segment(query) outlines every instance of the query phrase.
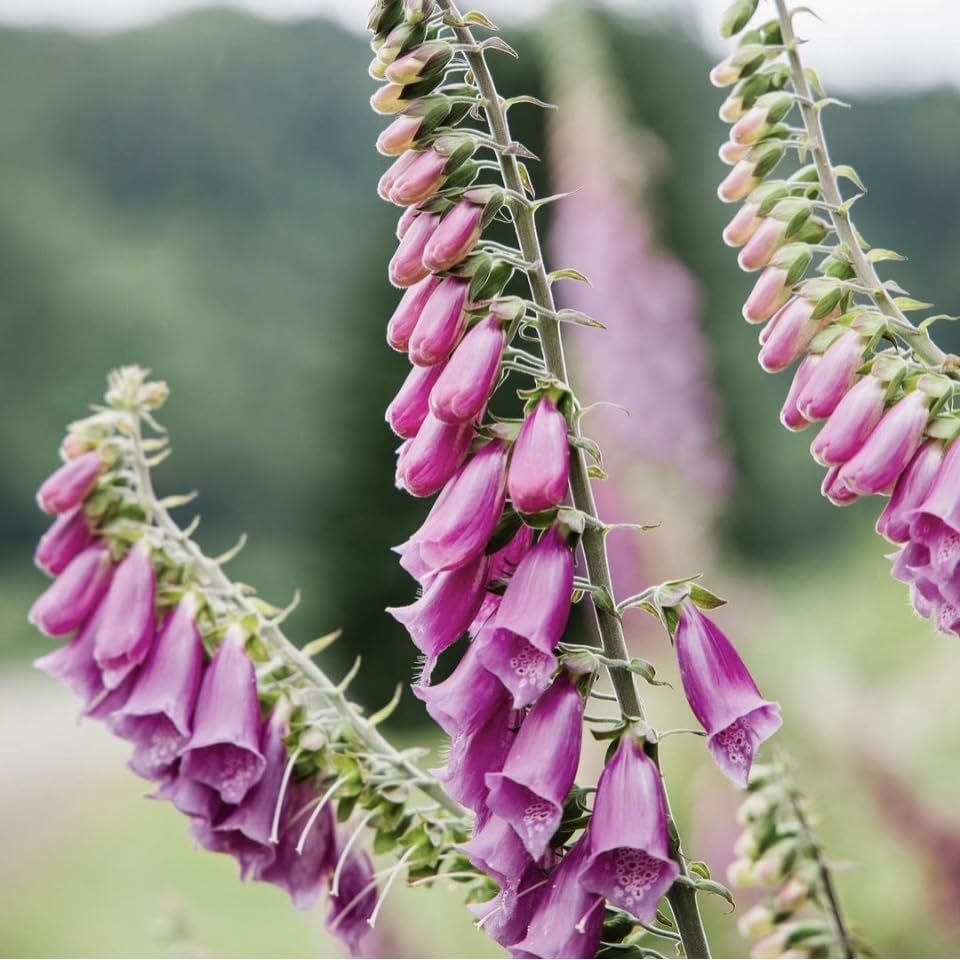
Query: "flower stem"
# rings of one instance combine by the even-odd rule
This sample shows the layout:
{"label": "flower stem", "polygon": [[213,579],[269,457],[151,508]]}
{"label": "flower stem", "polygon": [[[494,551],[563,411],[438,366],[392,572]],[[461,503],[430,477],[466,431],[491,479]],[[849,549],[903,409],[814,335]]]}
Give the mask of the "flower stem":
{"label": "flower stem", "polygon": [[[544,359],[550,374],[565,385],[568,381],[563,343],[551,286],[545,267],[534,212],[528,204],[512,203],[511,208],[522,255],[532,266],[527,272],[533,302],[544,311],[540,316],[539,329]],[[517,158],[506,150],[512,142],[506,113],[483,53],[477,46],[469,26],[463,23],[454,0],[437,0],[441,9],[451,17],[458,40],[470,50],[466,55],[483,101],[487,121],[494,140],[501,149],[497,151],[504,186],[515,195],[524,196],[524,189]],[[711,956],[693,888],[675,884],[668,895],[687,958],[705,958]],[[602,526],[598,523],[587,525],[581,540],[588,576],[592,584],[608,597],[614,597]],[[583,450],[574,443],[571,448],[570,487],[574,506],[589,518],[599,519]],[[592,603],[604,655],[611,660],[627,661],[629,656],[620,618],[617,614]],[[643,720],[643,708],[632,673],[624,667],[607,667],[623,716]],[[671,853],[685,875],[685,864],[677,840]],[[580,437],[578,421],[575,417],[568,426],[574,441]]]}
{"label": "flower stem", "polygon": [[182,531],[155,495],[143,445],[140,417],[131,412],[130,427],[133,460],[143,504],[156,526],[187,554],[193,571],[199,578],[228,597],[243,616],[256,616],[258,623],[258,636],[309,680],[329,707],[334,710],[365,746],[374,754],[396,769],[405,778],[456,818],[466,819],[466,811],[446,793],[441,784],[422,770],[381,735],[375,726],[357,712],[334,682],[308,657],[284,635],[279,626],[262,614],[224,573],[219,564],[204,555],[197,545]]}
{"label": "flower stem", "polygon": [[786,0],[775,0],[784,46],[787,51],[793,85],[799,97],[799,105],[824,199],[827,203],[830,217],[837,235],[848,251],[851,265],[877,308],[889,318],[891,329],[913,349],[918,358],[931,367],[941,369],[948,356],[934,343],[926,332],[914,326],[899,308],[883,286],[873,264],[865,254],[840,190],[837,177],[831,162],[820,115],[822,111],[816,107],[809,81],[801,60],[792,21],[792,13]]}

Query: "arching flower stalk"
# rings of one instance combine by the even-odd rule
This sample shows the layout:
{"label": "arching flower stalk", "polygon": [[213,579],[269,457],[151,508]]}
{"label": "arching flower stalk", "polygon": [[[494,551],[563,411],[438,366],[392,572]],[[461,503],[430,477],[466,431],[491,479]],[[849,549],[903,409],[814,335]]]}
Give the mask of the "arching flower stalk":
{"label": "arching flower stalk", "polygon": [[[777,707],[763,700],[730,643],[698,610],[721,603],[698,584],[683,580],[649,588],[617,605],[604,543],[610,528],[599,519],[590,477],[602,475],[598,445],[579,431],[583,408],[568,383],[561,325],[599,326],[581,311],[556,308],[551,285],[577,271],[545,269],[535,219],[538,207],[524,162],[530,152],[511,138],[506,113],[530,97],[501,98],[487,65],[487,50],[513,51],[499,36],[477,43],[470,24],[493,27],[479,12],[461,16],[452,0],[421,3],[376,0],[368,20],[375,55],[369,73],[387,82],[371,98],[375,111],[394,117],[377,142],[380,152],[396,158],[379,183],[380,195],[403,209],[397,225],[398,247],[389,265],[390,282],[406,291],[388,324],[387,343],[410,356],[412,371],[388,411],[387,420],[402,439],[397,461],[396,484],[419,498],[440,493],[422,527],[397,549],[403,567],[420,583],[420,599],[391,613],[406,626],[425,663],[415,692],[452,740],[446,769],[439,774],[450,793],[477,814],[473,838],[462,850],[488,878],[473,889],[476,911],[487,934],[520,955],[593,957],[604,945],[635,943],[646,935],[681,940],[687,957],[709,956],[696,899],[696,891],[726,892],[700,874],[690,875],[659,775],[657,735],[645,719],[634,675],[652,676],[649,664],[629,660],[621,620],[627,610],[639,606],[659,618],[687,657],[690,705],[708,729],[715,758],[736,783],[744,782],[755,748],[779,726]],[[582,724],[614,747],[591,809],[590,792],[575,783]],[[589,597],[600,638],[598,647],[562,642],[573,598]],[[497,387],[522,378],[523,421],[492,413]],[[601,672],[608,674],[619,716],[599,720],[587,711],[587,699],[611,700],[595,686]],[[432,682],[439,657],[467,635],[466,651],[447,680]],[[677,933],[652,925],[664,893],[673,911]],[[526,280],[530,297],[502,294],[515,272]],[[637,802],[633,817],[623,817],[624,802]]]}
{"label": "arching flower stalk", "polygon": [[779,754],[775,762],[754,768],[746,796],[737,813],[743,830],[735,845],[736,860],[729,867],[728,878],[733,887],[764,889],[766,896],[741,916],[738,925],[742,937],[754,942],[750,956],[757,958],[855,957],[869,954],[847,925],[835,886],[832,868],[814,832],[809,800],[794,786],[786,758]]}
{"label": "arching flower stalk", "polygon": [[[717,191],[722,201],[743,203],[724,232],[724,241],[740,248],[739,265],[748,272],[762,271],[743,309],[747,322],[761,324],[759,362],[766,371],[780,371],[799,361],[780,418],[788,429],[801,431],[816,421],[826,421],[810,446],[814,459],[825,467],[822,493],[838,506],[872,495],[890,496],[877,522],[877,531],[900,549],[893,555],[893,576],[909,585],[914,609],[944,632],[960,633],[960,494],[957,482],[960,447],[954,442],[960,428],[956,405],[960,367],[957,357],[945,354],[928,335],[933,315],[915,327],[905,314],[929,307],[907,295],[894,281],[880,281],[875,264],[903,258],[890,250],[869,247],[853,225],[851,211],[860,194],[844,197],[839,186],[842,178],[863,189],[855,170],[830,160],[820,115],[830,104],[815,73],[803,67],[793,21],[795,13],[784,0],[775,0],[776,17],[742,34],[737,49],[710,73],[715,85],[733,88],[719,112],[731,124],[730,139],[720,150],[721,159],[733,166]],[[738,0],[724,14],[724,36],[743,32],[757,9],[757,0]],[[799,159],[795,170],[784,174],[780,162],[794,153]]]}
{"label": "arching flower stalk", "polygon": [[[353,948],[370,928],[379,898],[372,864],[350,818],[353,813],[374,834],[376,853],[395,852],[421,879],[451,871],[459,858],[452,846],[468,836],[466,814],[433,777],[388,743],[376,728],[390,710],[367,717],[344,696],[348,680],[336,685],[311,659],[337,637],[331,634],[301,650],[285,638],[280,626],[292,608],[278,610],[226,576],[222,567],[236,551],[217,559],[207,558],[191,539],[196,523],[182,530],[167,512],[191,497],[156,498],[149,469],[168,454],[167,439],[152,417],[167,395],[165,384],[146,380],[146,371],[130,366],[111,374],[105,406],[70,426],[60,451],[65,462],[41,488],[38,501],[58,518],[37,549],[37,564],[57,578],[33,606],[30,619],[48,635],[68,638],[65,645],[38,659],[37,667],[64,682],[81,700],[83,716],[98,718],[133,747],[129,767],[153,784],[152,798],[170,801],[189,818],[191,835],[202,848],[235,856],[243,878],[272,883],[288,891],[297,908],[310,908],[326,889],[330,900],[329,929]],[[144,424],[155,435],[143,437]]]}

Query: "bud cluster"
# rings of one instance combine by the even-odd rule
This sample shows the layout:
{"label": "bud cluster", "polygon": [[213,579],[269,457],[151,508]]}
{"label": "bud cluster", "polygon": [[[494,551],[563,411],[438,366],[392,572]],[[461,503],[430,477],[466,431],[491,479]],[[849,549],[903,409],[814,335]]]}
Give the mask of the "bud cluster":
{"label": "bud cluster", "polygon": [[[416,602],[388,611],[406,627],[424,662],[415,693],[451,740],[446,766],[438,774],[450,795],[476,814],[473,836],[461,851],[485,877],[470,893],[484,930],[499,943],[524,956],[594,957],[601,943],[622,943],[655,920],[658,904],[685,867],[671,835],[656,754],[656,738],[631,702],[599,736],[614,741],[591,806],[575,781],[588,699],[601,669],[618,670],[633,690],[632,664],[562,640],[574,598],[589,593],[601,618],[611,618],[623,643],[609,584],[575,577],[576,553],[581,544],[590,574],[590,537],[603,539],[593,505],[577,499],[578,476],[590,483],[581,450],[600,452],[578,433],[580,408],[549,339],[564,320],[596,325],[581,313],[554,309],[532,218],[536,206],[516,158],[527,153],[508,137],[503,100],[495,93],[483,55],[484,49],[510,49],[501,41],[478,44],[451,1],[418,7],[415,20],[401,0],[377,0],[369,19],[376,56],[370,74],[387,81],[370,101],[377,112],[398,114],[377,141],[380,152],[398,157],[379,183],[380,196],[403,208],[388,277],[405,292],[387,327],[387,343],[410,358],[411,371],[387,412],[387,421],[403,441],[397,457],[396,485],[421,498],[440,493],[423,523],[397,550],[402,567],[420,584]],[[676,631],[685,687],[719,764],[736,782],[745,782],[755,748],[779,726],[778,707],[762,699],[731,644],[696,609],[689,586],[673,585],[670,602],[645,604]],[[528,376],[522,422],[493,415],[489,409],[495,390],[514,374]],[[466,636],[468,643],[449,677],[433,682],[438,657]],[[397,76],[396,63],[431,63],[442,46],[449,54],[435,73]],[[487,229],[497,219],[514,224],[519,250],[488,239]],[[501,294],[515,270],[530,281],[532,301]],[[540,356],[517,345],[522,339],[540,346]],[[486,111],[488,130],[468,125]],[[496,162],[474,159],[480,150],[493,152]],[[501,174],[495,183],[482,181],[488,169]],[[687,876],[683,897],[698,885]]]}
{"label": "bud cluster", "polygon": [[[924,323],[918,330],[903,312],[927,306],[902,295],[896,284],[879,282],[873,264],[883,259],[903,259],[890,250],[869,250],[849,218],[854,199],[844,200],[837,185],[841,176],[861,185],[854,170],[830,165],[819,116],[831,100],[811,100],[819,81],[802,67],[790,12],[783,0],[777,0],[778,17],[742,34],[736,49],[710,73],[717,86],[733,87],[719,114],[733,126],[719,156],[733,167],[717,190],[723,202],[743,202],[722,235],[729,245],[740,247],[739,267],[760,274],[742,312],[749,323],[761,324],[759,364],[771,373],[798,363],[780,415],[784,426],[796,432],[825,420],[810,447],[813,458],[826,469],[821,492],[834,504],[844,506],[866,495],[891,496],[877,524],[878,532],[902,547],[894,558],[894,576],[910,584],[914,608],[945,632],[960,633],[960,494],[947,465],[960,424],[954,405],[958,386],[956,365],[931,342]],[[738,0],[724,15],[724,36],[744,31],[758,4],[753,0]],[[785,176],[776,169],[790,151],[814,160]]]}
{"label": "bud cluster", "polygon": [[[431,877],[464,834],[456,807],[429,778],[388,745],[335,685],[278,630],[285,614],[225,577],[219,561],[206,558],[166,512],[190,498],[155,499],[148,469],[168,453],[165,436],[144,439],[140,430],[167,395],[164,385],[147,381],[144,370],[130,367],[112,374],[106,406],[70,427],[60,450],[65,463],[41,485],[37,501],[57,518],[36,549],[36,562],[55,579],[30,610],[30,620],[48,636],[69,638],[65,645],[38,659],[37,667],[60,680],[80,698],[82,716],[102,720],[113,733],[131,743],[130,769],[153,783],[152,799],[167,800],[188,817],[190,835],[200,847],[236,857],[242,878],[275,884],[288,891],[296,907],[306,910],[327,890],[330,898],[329,928],[353,947],[369,929],[379,901],[372,863],[358,842],[359,826],[346,823],[356,808],[367,810],[359,824],[376,831],[376,852],[403,849],[410,868]],[[418,788],[444,799],[448,809],[417,809],[412,802]]]}
{"label": "bud cluster", "polygon": [[829,868],[810,826],[809,802],[791,782],[783,758],[754,770],[745,798],[738,811],[738,819],[744,829],[734,847],[737,858],[728,869],[728,878],[733,886],[743,888],[765,888],[765,898],[741,915],[738,925],[741,935],[754,943],[750,956],[756,958],[796,958],[855,957],[858,952],[845,926]]}

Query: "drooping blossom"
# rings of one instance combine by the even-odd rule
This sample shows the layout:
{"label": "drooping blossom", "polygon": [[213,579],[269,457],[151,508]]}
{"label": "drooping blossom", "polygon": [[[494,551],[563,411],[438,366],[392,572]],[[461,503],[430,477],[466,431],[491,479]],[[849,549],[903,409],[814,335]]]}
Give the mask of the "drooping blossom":
{"label": "drooping blossom", "polygon": [[556,507],[565,495],[569,479],[569,447],[567,422],[552,400],[544,395],[524,421],[515,444],[508,475],[508,488],[513,507],[521,513],[534,514]]}
{"label": "drooping blossom", "polygon": [[91,450],[65,463],[43,482],[37,494],[37,502],[43,511],[54,514],[63,514],[80,505],[94,486],[102,470],[102,460],[98,451]]}
{"label": "drooping blossom", "polygon": [[90,543],[94,536],[82,507],[78,506],[71,511],[61,514],[41,538],[34,555],[37,566],[52,577],[61,574],[78,553]]}
{"label": "drooping blossom", "polygon": [[111,561],[109,547],[97,540],[79,552],[67,565],[63,571],[35,602],[28,615],[30,622],[47,634],[55,637],[67,635],[82,625],[97,607],[106,593],[110,583],[114,568]]}
{"label": "drooping blossom", "polygon": [[430,409],[438,419],[450,423],[473,421],[481,415],[492,393],[499,371],[505,343],[505,333],[499,320],[495,315],[489,314],[469,331],[455,351],[431,390],[429,400]]}
{"label": "drooping blossom", "polygon": [[779,729],[781,722],[778,705],[764,699],[735,648],[717,626],[689,602],[684,602],[678,610],[679,618],[675,636],[676,653],[684,692],[692,711],[707,733],[708,749],[722,771],[738,786],[746,785],[754,755],[759,745]]}

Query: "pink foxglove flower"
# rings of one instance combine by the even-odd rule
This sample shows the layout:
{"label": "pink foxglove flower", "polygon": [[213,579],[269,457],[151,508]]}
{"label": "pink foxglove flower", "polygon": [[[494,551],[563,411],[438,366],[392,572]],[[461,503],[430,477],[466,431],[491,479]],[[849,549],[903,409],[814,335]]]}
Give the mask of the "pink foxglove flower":
{"label": "pink foxglove flower", "polygon": [[196,601],[189,593],[171,613],[163,626],[124,706],[109,718],[109,724],[114,733],[132,741],[136,748],[130,762],[131,769],[149,779],[159,779],[170,771],[183,745],[191,735],[191,722],[202,675],[203,653],[200,635],[195,622]]}
{"label": "pink foxglove flower", "polygon": [[439,655],[461,637],[467,630],[482,603],[486,582],[487,558],[482,554],[460,567],[440,572],[432,579],[419,599],[406,607],[388,608],[387,612],[405,626],[413,642],[426,658],[424,675],[428,680]]}
{"label": "pink foxglove flower", "polygon": [[496,615],[478,638],[480,658],[485,667],[496,675],[510,692],[516,709],[527,706],[549,687],[557,662],[554,650],[564,631],[570,613],[574,568],[573,555],[557,527],[553,527],[522,559],[508,585]]}
{"label": "pink foxglove flower", "polygon": [[103,672],[104,684],[111,689],[117,688],[146,658],[154,641],[156,623],[155,614],[156,577],[148,546],[142,540],[132,548],[117,568],[103,603],[102,615],[98,620],[94,643],[95,657]]}
{"label": "pink foxglove flower", "polygon": [[787,223],[773,217],[763,219],[757,229],[743,247],[738,257],[738,263],[743,271],[753,271],[758,270],[766,266],[778,248],[782,244],[786,229]]}
{"label": "pink foxglove flower", "polygon": [[452,740],[445,769],[436,772],[437,778],[442,781],[448,794],[465,806],[478,812],[485,808],[488,791],[486,778],[489,773],[500,770],[516,737],[517,718],[514,711],[503,708],[494,712],[483,725],[470,733],[462,733]]}
{"label": "pink foxglove flower", "polygon": [[90,544],[93,537],[89,522],[82,508],[78,506],[71,511],[61,514],[41,538],[37,547],[34,558],[38,567],[51,575],[59,575],[80,551]]}
{"label": "pink foxglove flower", "polygon": [[404,352],[408,350],[409,340],[424,308],[430,297],[441,281],[432,275],[424,278],[406,290],[388,323],[387,332],[387,341],[394,350]]}
{"label": "pink foxglove flower", "polygon": [[825,321],[814,317],[815,303],[803,297],[794,297],[774,316],[765,332],[759,358],[760,365],[766,372],[775,372],[784,369],[801,356]]}
{"label": "pink foxglove flower", "polygon": [[64,645],[34,661],[34,667],[59,680],[82,701],[85,711],[104,693],[101,671],[94,658],[94,634],[96,626],[97,612],[94,613],[78,632]]}
{"label": "pink foxglove flower", "polygon": [[389,265],[389,278],[394,285],[401,288],[410,287],[425,278],[430,271],[423,263],[424,252],[439,222],[439,216],[433,213],[421,212],[403,236]]}
{"label": "pink foxglove flower", "polygon": [[413,685],[412,691],[425,705],[429,716],[454,740],[461,735],[468,735],[480,727],[495,713],[508,708],[506,691],[495,676],[484,668],[478,656],[476,644],[470,644],[457,666],[446,680],[428,686],[421,683]]}
{"label": "pink foxglove flower", "polygon": [[542,958],[590,958],[595,956],[600,944],[604,918],[603,899],[587,891],[579,881],[588,855],[588,841],[584,835],[563,858],[537,896],[537,906],[524,938],[513,945],[513,955]]}
{"label": "pink foxglove flower", "polygon": [[398,487],[406,490],[414,496],[425,497],[435,494],[449,481],[466,458],[474,432],[471,424],[446,424],[428,413],[416,436],[404,444],[398,457],[396,481]]}
{"label": "pink foxglove flower", "polygon": [[894,543],[906,543],[910,538],[910,527],[913,511],[917,509],[927,494],[942,464],[944,453],[943,443],[930,439],[917,452],[898,480],[892,495],[877,521],[876,528],[878,533]]}
{"label": "pink foxglove flower", "polygon": [[495,315],[490,314],[469,331],[451,357],[430,395],[430,408],[437,418],[446,422],[455,423],[474,420],[482,414],[496,383],[506,339],[501,323]]}
{"label": "pink foxglove flower", "polygon": [[816,374],[809,379],[797,399],[797,405],[802,414],[810,421],[822,419],[830,416],[853,384],[856,371],[863,361],[863,340],[855,331],[847,331],[831,344],[824,353]]}
{"label": "pink foxglove flower", "polygon": [[645,923],[653,921],[660,900],[670,888],[679,873],[679,866],[669,857],[666,806],[660,772],[635,739],[628,735],[622,739],[616,752],[601,774],[588,833],[588,856],[579,882],[586,890],[605,899]]}
{"label": "pink foxglove flower", "polygon": [[447,270],[459,263],[470,253],[481,235],[484,207],[467,200],[462,200],[447,212],[430,238],[423,253],[423,262],[427,270],[435,272]]}
{"label": "pink foxglove flower", "polygon": [[960,558],[960,498],[957,493],[960,488],[960,444],[955,441],[947,447],[946,453],[928,492],[910,520],[910,539],[929,550],[931,566],[940,580],[948,580],[952,578]]}
{"label": "pink foxglove flower", "polygon": [[534,860],[542,857],[561,822],[564,802],[573,784],[580,757],[583,717],[583,698],[569,674],[562,672],[552,685],[538,700],[525,719],[505,761],[502,772],[487,773],[486,781],[489,792],[486,803],[493,813],[510,823]]}
{"label": "pink foxglove flower", "polygon": [[515,445],[508,474],[508,490],[515,509],[522,513],[534,514],[557,506],[565,495],[569,479],[569,445],[566,420],[551,400],[544,395],[524,421]]}
{"label": "pink foxglove flower", "polygon": [[753,203],[745,203],[740,208],[723,231],[723,240],[729,246],[742,246],[752,237],[763,221],[757,215],[760,205]]}
{"label": "pink foxglove flower", "polygon": [[879,421],[883,413],[886,396],[886,386],[874,376],[866,376],[854,385],[839,403],[812,443],[811,453],[815,460],[824,465],[845,463],[858,451]]}
{"label": "pink foxglove flower", "polygon": [[49,636],[63,636],[78,628],[98,606],[108,589],[113,571],[113,566],[107,546],[100,542],[94,542],[75,556],[60,575],[34,603],[29,613],[29,621]]}
{"label": "pink foxglove flower", "polygon": [[442,279],[424,306],[409,340],[409,355],[412,363],[421,366],[428,366],[439,363],[449,357],[463,333],[466,321],[465,305],[469,287],[467,280],[451,276]]}
{"label": "pink foxglove flower", "polygon": [[379,180],[377,189],[380,197],[385,200],[390,200],[390,192],[398,178],[414,164],[419,155],[416,151],[410,150],[399,156],[384,173]]}
{"label": "pink foxglove flower", "polygon": [[751,323],[762,323],[774,315],[786,302],[790,296],[790,289],[787,285],[788,270],[780,267],[768,266],[760,276],[745,303],[743,310],[744,319]]}
{"label": "pink foxglove flower", "polygon": [[505,496],[507,449],[502,441],[496,440],[487,444],[465,464],[444,488],[423,524],[398,551],[404,558],[401,564],[418,580],[426,574],[460,566],[483,552],[494,531],[503,511]]}
{"label": "pink foxglove flower", "polygon": [[377,150],[382,154],[389,156],[397,156],[410,149],[424,122],[423,116],[401,115],[389,124],[378,137],[376,144]]}
{"label": "pink foxglove flower", "polygon": [[799,365],[795,373],[780,413],[780,420],[783,426],[792,431],[800,431],[811,425],[799,409],[797,400],[822,358],[816,355],[807,355]]}
{"label": "pink foxglove flower", "polygon": [[684,692],[692,711],[707,733],[707,747],[722,771],[738,786],[746,786],[754,755],[760,744],[774,734],[781,725],[778,705],[763,699],[755,683],[734,647],[718,627],[689,602],[684,602],[680,608],[675,638],[676,653]]}
{"label": "pink foxglove flower", "polygon": [[[377,903],[378,893],[374,877],[372,862],[366,852],[350,850],[342,869],[336,894],[331,891],[330,906],[326,922],[328,930],[346,943],[354,954],[358,953],[360,942],[372,930],[368,922]],[[335,851],[338,861],[342,851],[342,845],[338,839]]]}
{"label": "pink foxglove flower", "polygon": [[437,381],[444,367],[439,364],[431,367],[413,366],[396,396],[386,410],[386,420],[397,435],[406,439],[415,437],[428,413],[430,392]]}
{"label": "pink foxglove flower", "polygon": [[929,397],[919,389],[907,394],[887,411],[856,454],[843,467],[839,475],[848,488],[862,495],[876,494],[891,488],[919,448],[929,417]]}
{"label": "pink foxglove flower", "polygon": [[80,505],[95,485],[102,469],[101,455],[96,451],[89,451],[66,463],[56,470],[41,486],[37,495],[37,501],[42,510],[48,513],[60,514],[65,513]]}
{"label": "pink foxglove flower", "polygon": [[414,161],[395,177],[389,191],[389,199],[397,205],[405,206],[419,203],[431,196],[441,186],[445,167],[450,158],[431,148],[416,154]]}
{"label": "pink foxglove flower", "polygon": [[262,776],[266,762],[259,749],[261,729],[259,704],[254,666],[245,650],[245,637],[242,628],[234,624],[229,630],[206,670],[200,689],[193,721],[193,734],[183,750],[181,774],[216,789],[224,803],[239,804]]}
{"label": "pink foxglove flower", "polygon": [[512,887],[516,889],[525,872],[532,862],[529,852],[509,822],[495,815],[485,812],[478,819],[478,825],[472,839],[460,848],[474,866],[493,878],[502,889]]}

